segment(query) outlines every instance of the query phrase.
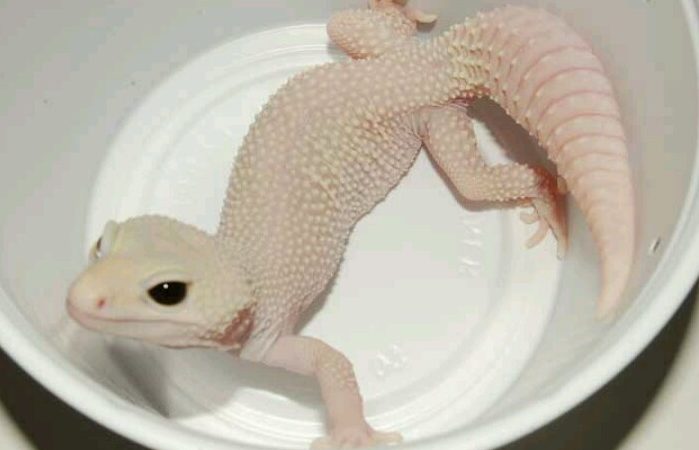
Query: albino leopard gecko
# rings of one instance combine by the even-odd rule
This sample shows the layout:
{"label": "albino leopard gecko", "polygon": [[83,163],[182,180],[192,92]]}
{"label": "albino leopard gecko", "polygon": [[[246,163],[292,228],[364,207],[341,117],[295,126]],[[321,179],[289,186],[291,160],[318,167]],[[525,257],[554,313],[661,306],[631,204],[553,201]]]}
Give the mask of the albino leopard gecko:
{"label": "albino leopard gecko", "polygon": [[227,350],[243,358],[317,377],[329,417],[329,436],[314,441],[313,448],[355,447],[400,441],[400,434],[375,431],[367,422],[352,365],[343,354],[319,340],[293,334],[300,316],[336,273],[353,225],[390,192],[410,167],[423,143],[457,190],[465,199],[491,201],[520,200],[536,210],[522,219],[540,226],[528,245],[539,243],[550,228],[558,239],[560,257],[566,248],[565,213],[556,178],[542,169],[521,164],[486,165],[479,151],[472,125],[464,104],[479,97],[490,97],[542,144],[583,212],[600,252],[603,286],[597,309],[603,315],[615,309],[627,282],[634,251],[634,204],[626,142],[612,88],[592,48],[560,19],[538,8],[503,7],[469,19],[427,43],[414,38],[417,22],[432,22],[435,17],[387,0],[372,0],[369,9],[338,13],[327,24],[330,38],[355,59],[316,67],[295,76],[275,93],[253,123],[237,156],[217,232],[211,235],[169,218],[149,215],[107,225],[92,252],[92,262],[71,287],[66,305],[71,316],[87,328],[173,347],[211,347]]}

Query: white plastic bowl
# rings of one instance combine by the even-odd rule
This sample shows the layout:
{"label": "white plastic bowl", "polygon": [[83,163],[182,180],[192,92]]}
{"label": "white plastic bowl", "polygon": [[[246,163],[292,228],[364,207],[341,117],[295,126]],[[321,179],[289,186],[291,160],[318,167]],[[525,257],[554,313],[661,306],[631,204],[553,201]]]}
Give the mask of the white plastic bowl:
{"label": "white plastic bowl", "polygon": [[[66,317],[63,300],[67,285],[85,263],[85,250],[105,220],[150,211],[168,213],[210,229],[214,226],[233,153],[256,109],[286,77],[308,65],[340,57],[327,47],[322,25],[334,10],[362,6],[361,2],[314,0],[296,3],[267,1],[173,2],[154,0],[137,5],[93,0],[75,0],[61,6],[11,0],[0,6],[0,143],[0,344],[16,361],[50,390],[91,418],[147,446],[171,449],[243,449],[261,446],[301,447],[322,430],[322,408],[311,382],[231,360],[227,355],[206,351],[170,351],[81,331]],[[528,229],[515,220],[515,211],[470,211],[459,205],[424,156],[390,198],[358,226],[334,289],[303,331],[323,337],[347,353],[356,365],[371,422],[382,428],[401,429],[408,439],[405,449],[490,448],[516,439],[567,411],[608,381],[636,356],[673,314],[696,278],[699,267],[699,208],[697,204],[698,36],[697,6],[693,1],[551,0],[513,2],[541,5],[563,16],[595,46],[617,88],[629,137],[638,196],[639,249],[626,311],[613,323],[595,322],[593,301],[598,290],[596,256],[579,211],[571,211],[571,250],[564,264],[556,263],[552,241],[530,252],[521,248]],[[501,145],[536,160],[534,148],[497,108],[485,104],[476,109],[479,137],[492,160],[505,158]],[[479,10],[507,3],[503,1],[413,1],[416,5],[441,15],[435,33]]]}

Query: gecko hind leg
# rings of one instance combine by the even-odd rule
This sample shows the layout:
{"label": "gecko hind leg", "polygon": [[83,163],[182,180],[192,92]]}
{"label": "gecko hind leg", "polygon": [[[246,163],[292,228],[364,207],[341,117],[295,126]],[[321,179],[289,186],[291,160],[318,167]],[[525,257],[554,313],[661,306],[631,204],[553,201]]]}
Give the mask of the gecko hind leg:
{"label": "gecko hind leg", "polygon": [[558,183],[555,177],[542,168],[538,168],[516,163],[487,166],[479,150],[471,120],[465,108],[455,105],[436,108],[432,107],[423,109],[419,114],[420,133],[427,149],[460,194],[466,199],[478,201],[506,201],[519,200],[534,207],[534,212],[521,214],[520,218],[526,223],[531,224],[538,223],[538,229],[527,242],[527,248],[541,243],[550,228],[558,242],[558,257],[563,258],[567,247],[567,227],[564,198],[560,194],[564,187]]}

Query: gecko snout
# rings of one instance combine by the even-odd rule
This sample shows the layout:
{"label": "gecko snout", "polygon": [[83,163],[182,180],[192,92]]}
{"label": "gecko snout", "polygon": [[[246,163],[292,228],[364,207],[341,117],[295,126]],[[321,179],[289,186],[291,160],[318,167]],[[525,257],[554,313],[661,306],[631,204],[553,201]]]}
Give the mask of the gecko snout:
{"label": "gecko snout", "polygon": [[105,290],[100,288],[90,277],[81,277],[70,287],[67,299],[67,307],[72,316],[77,319],[76,315],[94,313],[102,311],[108,306],[109,298]]}

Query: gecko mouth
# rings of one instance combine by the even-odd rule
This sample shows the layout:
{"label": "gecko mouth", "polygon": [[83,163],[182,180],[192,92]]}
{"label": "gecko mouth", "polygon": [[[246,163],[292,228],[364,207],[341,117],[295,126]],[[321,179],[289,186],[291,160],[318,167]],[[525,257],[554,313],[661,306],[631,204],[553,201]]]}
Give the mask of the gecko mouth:
{"label": "gecko mouth", "polygon": [[95,315],[73,305],[72,303],[68,302],[67,307],[68,312],[71,317],[78,322],[88,328],[94,328],[94,323],[109,323],[122,324],[141,323],[162,324],[185,325],[189,326],[193,324],[180,321],[167,319],[140,319],[124,317],[116,318]]}
{"label": "gecko mouth", "polygon": [[78,323],[86,329],[105,334],[143,341],[158,345],[175,348],[208,347],[213,346],[201,337],[200,328],[192,323],[164,318],[105,317],[88,312],[68,302],[67,307],[68,314]]}

